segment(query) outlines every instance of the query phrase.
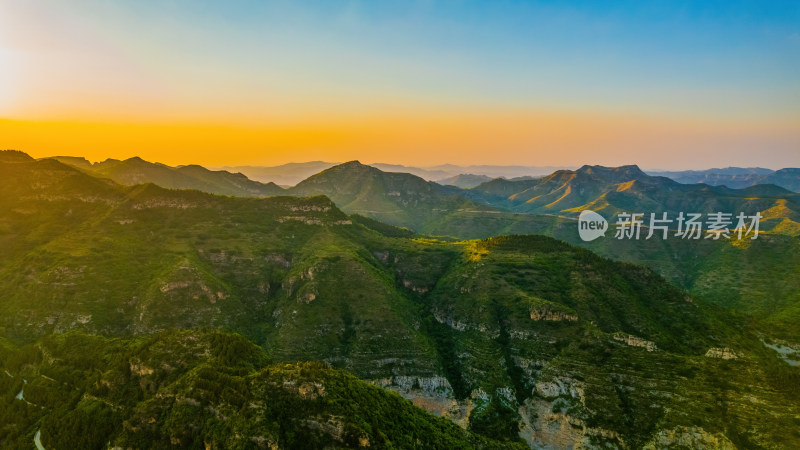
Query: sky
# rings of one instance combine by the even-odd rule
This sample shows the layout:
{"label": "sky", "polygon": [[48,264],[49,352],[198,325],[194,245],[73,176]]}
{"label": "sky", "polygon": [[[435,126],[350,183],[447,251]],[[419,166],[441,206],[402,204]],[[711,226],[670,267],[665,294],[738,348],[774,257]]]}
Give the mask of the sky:
{"label": "sky", "polygon": [[37,157],[60,155],[84,156],[93,161],[136,156],[169,164],[270,165],[311,160],[380,162],[424,166],[444,163],[561,166],[637,164],[654,170],[737,166],[800,167],[800,2],[790,1],[587,1],[302,1],[0,0],[0,148],[19,149]]}

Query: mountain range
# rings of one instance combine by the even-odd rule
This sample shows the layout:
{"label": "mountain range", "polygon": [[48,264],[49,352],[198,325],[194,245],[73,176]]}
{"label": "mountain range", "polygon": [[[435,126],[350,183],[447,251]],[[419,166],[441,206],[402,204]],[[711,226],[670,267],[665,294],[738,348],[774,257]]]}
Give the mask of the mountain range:
{"label": "mountain range", "polygon": [[759,184],[772,184],[796,192],[800,192],[800,168],[786,168],[775,171],[762,168],[742,168],[730,167],[721,169],[711,169],[699,171],[692,170],[668,172],[648,172],[652,175],[665,176],[684,184],[701,183],[712,185],[722,185],[732,188],[743,188]]}
{"label": "mountain range", "polygon": [[281,194],[283,189],[272,182],[264,183],[252,180],[241,173],[232,173],[224,170],[213,171],[198,165],[189,165],[173,167],[164,164],[148,162],[136,157],[123,160],[108,159],[102,162],[92,163],[83,158],[75,157],[54,157],[52,158],[96,176],[107,178],[124,185],[132,185],[148,183],[153,183],[169,189],[193,189],[220,195],[226,195],[250,197],[261,197]]}
{"label": "mountain range", "polygon": [[[493,179],[468,190],[431,182],[411,174],[387,172],[354,161],[329,168],[279,193],[296,196],[326,195],[345,213],[356,214],[425,234],[462,239],[486,238],[504,234],[542,234],[585,247],[610,258],[647,265],[677,285],[725,306],[767,321],[777,330],[783,330],[785,337],[794,338],[799,334],[800,312],[799,282],[793,274],[800,271],[799,246],[796,236],[800,233],[799,195],[773,185],[760,185],[739,189],[701,184],[681,184],[668,178],[648,175],[635,166],[608,167],[587,165],[575,170],[560,170],[539,179]],[[620,212],[666,213],[673,219],[679,213],[723,211],[733,213],[762,213],[761,238],[751,242],[668,239],[635,240],[602,239],[586,243],[578,238],[574,219],[585,208],[604,214],[613,226],[613,217]],[[138,167],[136,174],[162,173],[170,168],[136,159],[131,166]],[[218,183],[200,189],[213,193]],[[208,175],[221,176],[230,173],[208,171]],[[161,178],[153,177],[149,180],[160,184]],[[724,284],[716,281],[721,277],[727,280]]]}
{"label": "mountain range", "polygon": [[477,186],[481,184],[492,180],[493,178],[485,175],[467,174],[460,174],[457,175],[438,180],[437,183],[444,185],[454,186],[465,189],[469,189]]}
{"label": "mountain range", "polygon": [[647,175],[636,166],[622,166],[614,168],[587,165],[575,170],[560,170],[540,179],[517,181],[498,179],[484,183],[464,193],[466,197],[487,204],[517,212],[534,213],[554,213],[566,216],[577,216],[584,208],[615,215],[621,211],[638,212],[670,213],[704,211],[762,211],[782,205],[784,200],[791,202],[790,220],[797,223],[797,201],[800,195],[773,185],[759,185],[738,189],[700,184],[682,184],[668,178]]}
{"label": "mountain range", "polygon": [[[409,173],[429,181],[434,181],[443,185],[451,185],[467,189],[475,187],[479,184],[496,178],[515,179],[539,178],[560,170],[574,169],[571,167],[535,166],[504,166],[482,165],[461,166],[452,164],[424,167],[417,167],[394,164],[373,163],[369,164],[385,172]],[[713,186],[725,186],[736,189],[744,188],[760,184],[773,184],[794,192],[800,192],[800,168],[789,168],[779,169],[727,167],[702,170],[685,170],[679,171],[645,170],[648,175],[666,177],[683,184],[691,184],[702,183]],[[265,183],[272,182],[285,187],[292,186],[313,175],[340,163],[314,161],[303,163],[292,163],[276,166],[227,166],[220,169],[236,172],[241,172],[250,178]]]}
{"label": "mountain range", "polygon": [[[638,207],[670,199],[657,195],[649,183],[669,183],[630,166],[615,169],[591,167],[489,189],[462,190],[352,162],[327,169],[279,195],[262,198],[223,196],[146,184],[128,186],[55,159],[35,160],[21,153],[0,153],[0,278],[5,295],[0,305],[0,364],[3,371],[3,442],[73,443],[73,447],[198,445],[213,448],[275,445],[292,448],[308,445],[397,447],[588,446],[661,448],[680,445],[692,448],[797,447],[799,370],[787,364],[772,347],[796,342],[798,244],[794,194],[772,187],[742,191],[718,188],[682,191],[687,207],[784,205],[783,218],[771,218],[761,238],[743,243],[702,241],[594,241],[595,250],[650,264],[667,278],[643,266],[607,259],[584,249],[541,235],[496,236],[513,227],[577,238],[572,205],[593,195],[609,198],[605,213],[641,197]],[[546,213],[514,212],[516,192],[534,196],[546,187],[572,191]],[[452,230],[439,238],[392,226],[405,224],[414,230]],[[636,196],[609,196],[627,183]],[[475,229],[495,236],[461,240]],[[757,304],[760,316],[747,310],[743,296]]]}
{"label": "mountain range", "polygon": [[[381,163],[370,163],[369,165],[385,172],[410,173],[428,181],[443,180],[465,174],[484,177],[488,180],[501,177],[508,178],[542,176],[565,167],[539,166],[510,166],[476,165],[464,166],[449,164],[421,167]],[[219,169],[236,172],[240,172],[252,179],[263,182],[273,182],[282,186],[292,186],[314,174],[339,164],[331,162],[313,161],[302,163],[291,163],[275,166],[224,166]]]}

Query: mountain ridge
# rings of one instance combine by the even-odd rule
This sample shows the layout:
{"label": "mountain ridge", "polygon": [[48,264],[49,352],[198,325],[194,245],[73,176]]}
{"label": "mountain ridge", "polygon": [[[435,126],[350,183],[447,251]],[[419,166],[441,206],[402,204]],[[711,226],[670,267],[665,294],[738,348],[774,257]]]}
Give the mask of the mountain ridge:
{"label": "mountain ridge", "polygon": [[91,163],[82,158],[74,157],[51,157],[63,163],[102,177],[108,178],[118,183],[126,185],[134,185],[150,182],[166,188],[175,189],[193,189],[220,195],[229,195],[255,197],[261,197],[281,194],[284,190],[273,183],[262,183],[251,180],[241,173],[233,173],[225,171],[211,171],[200,165],[189,165],[174,167],[159,163],[153,163],[146,161],[139,157],[132,157],[125,160],[107,159],[101,162]]}
{"label": "mountain ridge", "polygon": [[[639,447],[689,426],[699,427],[697,433],[742,446],[755,442],[763,446],[790,445],[800,438],[774,431],[791,425],[798,403],[792,391],[797,374],[762,344],[748,320],[676,288],[647,268],[608,259],[544,236],[509,236],[454,242],[397,234],[346,215],[327,197],[226,198],[197,191],[169,190],[150,184],[128,187],[97,178],[54,160],[0,163],[0,245],[5,256],[0,262],[0,276],[6,296],[1,304],[0,332],[13,342],[35,345],[39,340],[75,331],[124,338],[183,328],[234,331],[257,343],[274,362],[321,361],[396,392],[429,411],[488,438],[524,441],[535,447],[563,439],[574,444],[600,441],[615,447]],[[143,423],[157,415],[156,423],[205,423],[204,409],[180,409],[192,415],[169,415],[161,402],[181,398],[209,401],[193,389],[211,389],[219,378],[236,387],[246,372],[206,372],[182,380],[175,390],[161,390],[147,379],[130,384],[133,392],[170,394],[143,405],[134,422]],[[396,185],[437,189],[421,179],[383,175],[376,169],[352,162],[336,170],[354,181],[343,192],[359,200],[361,181],[390,193]],[[123,360],[121,371],[146,373],[142,360]],[[232,391],[247,401],[261,398],[259,392],[236,388]],[[209,403],[226,411],[241,401],[229,393],[225,404]],[[751,392],[757,403],[732,394],[740,390]],[[34,401],[36,388],[28,387],[25,398]],[[164,359],[144,365],[155,372]],[[177,439],[191,438],[170,427]],[[96,373],[104,374],[113,367],[99,366]],[[721,400],[727,409],[715,409]]]}

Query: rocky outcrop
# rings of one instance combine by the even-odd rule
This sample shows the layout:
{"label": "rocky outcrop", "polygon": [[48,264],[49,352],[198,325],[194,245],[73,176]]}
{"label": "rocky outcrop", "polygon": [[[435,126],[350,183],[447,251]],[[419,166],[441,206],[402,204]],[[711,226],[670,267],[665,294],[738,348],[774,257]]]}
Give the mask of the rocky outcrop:
{"label": "rocky outcrop", "polygon": [[398,375],[390,378],[383,378],[375,380],[372,383],[385,388],[390,388],[396,390],[406,390],[404,391],[418,390],[424,392],[451,393],[452,388],[449,382],[445,377],[437,376],[428,377],[416,376],[402,376]]}
{"label": "rocky outcrop", "polygon": [[327,394],[325,388],[320,382],[308,382],[298,383],[294,381],[284,381],[283,388],[288,391],[294,393],[304,399],[314,399],[319,397],[323,397]]}
{"label": "rocky outcrop", "polygon": [[569,314],[562,311],[554,311],[547,308],[539,308],[531,310],[530,314],[530,318],[535,321],[541,321],[539,320],[550,321],[577,321],[578,319],[577,315]]}
{"label": "rocky outcrop", "polygon": [[157,208],[186,209],[191,209],[199,207],[198,203],[185,201],[175,198],[163,198],[159,199],[154,199],[145,201],[132,205],[132,209],[137,210],[141,210]]}
{"label": "rocky outcrop", "polygon": [[600,428],[589,427],[581,417],[577,417],[567,412],[568,406],[572,409],[585,409],[585,388],[583,382],[567,377],[556,377],[549,380],[535,383],[535,396],[527,400],[518,410],[522,420],[519,435],[533,448],[539,449],[588,448],[597,448],[599,443],[608,444],[612,448],[624,448],[624,443],[617,432]]}
{"label": "rocky outcrop", "polygon": [[688,448],[700,450],[708,449],[735,450],[736,448],[727,437],[720,433],[713,434],[705,431],[703,428],[695,427],[678,426],[670,430],[662,430],[656,433],[654,437],[648,443],[644,445],[643,449],[648,450],[652,450],[677,447],[682,448]]}
{"label": "rocky outcrop", "polygon": [[446,378],[438,376],[429,377],[409,376],[393,376],[395,377],[372,380],[373,384],[392,390],[410,401],[416,406],[436,416],[447,418],[463,428],[467,428],[469,415],[475,407],[475,398],[458,401],[452,396],[452,387]]}
{"label": "rocky outcrop", "polygon": [[154,369],[146,366],[142,362],[137,359],[134,359],[129,362],[130,373],[140,376],[150,375],[154,373]]}
{"label": "rocky outcrop", "polygon": [[306,205],[301,205],[297,206],[293,205],[294,206],[289,206],[289,210],[296,212],[327,212],[331,210],[330,206]]}
{"label": "rocky outcrop", "polygon": [[723,348],[711,348],[706,352],[705,356],[711,358],[717,358],[727,360],[736,359],[740,356],[730,348],[725,347]]}
{"label": "rocky outcrop", "polygon": [[414,291],[421,294],[427,293],[429,289],[427,287],[423,287],[417,286],[415,282],[411,280],[403,280],[403,286],[406,288]]}
{"label": "rocky outcrop", "polygon": [[482,323],[472,324],[460,321],[442,311],[437,310],[433,310],[432,313],[435,319],[440,323],[445,324],[451,328],[460,331],[475,330],[491,338],[497,338],[500,334],[499,330],[488,327],[487,325]]}
{"label": "rocky outcrop", "polygon": [[640,347],[645,349],[649,352],[657,351],[657,347],[655,343],[636,336],[635,336],[619,332],[614,334],[613,338],[618,341],[622,342],[629,346],[636,347]]}
{"label": "rocky outcrop", "polygon": [[552,450],[559,449],[584,449],[601,447],[598,443],[609,444],[604,447],[617,448],[625,448],[624,443],[619,435],[615,431],[598,428],[588,427],[582,419],[568,415],[559,410],[553,411],[554,402],[537,398],[527,400],[518,410],[522,419],[519,435],[526,441],[531,448]]}
{"label": "rocky outcrop", "polygon": [[289,221],[297,221],[303,223],[307,225],[321,225],[324,223],[320,219],[296,215],[298,216],[284,216],[277,219],[278,222],[283,223]]}
{"label": "rocky outcrop", "polygon": [[584,392],[583,383],[564,377],[560,377],[549,381],[541,381],[535,384],[535,390],[538,395],[546,399],[552,399],[558,397],[568,397],[576,399],[582,403],[584,402]]}

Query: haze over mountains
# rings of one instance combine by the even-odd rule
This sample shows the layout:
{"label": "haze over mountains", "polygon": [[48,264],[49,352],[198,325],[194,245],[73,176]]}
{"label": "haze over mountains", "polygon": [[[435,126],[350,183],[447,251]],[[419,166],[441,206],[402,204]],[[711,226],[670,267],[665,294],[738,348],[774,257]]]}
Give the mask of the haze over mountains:
{"label": "haze over mountains", "polygon": [[[158,163],[149,163],[137,157],[122,161],[113,159],[92,163],[81,157],[58,156],[54,158],[73,166],[105,176],[123,184],[135,184],[145,182],[153,182],[164,187],[201,190],[221,195],[260,196],[276,195],[278,187],[289,188],[318,173],[340,164],[320,161],[284,164],[277,166],[228,166],[215,170],[209,170],[197,165],[172,167]],[[495,179],[504,179],[512,181],[524,181],[544,177],[569,168],[529,166],[460,166],[450,164],[423,168],[399,165],[373,163],[369,166],[391,173],[408,173],[438,184],[470,189]],[[649,175],[669,178],[683,184],[704,184],[738,189],[761,184],[772,184],[795,192],[800,191],[800,169],[788,168],[775,171],[762,168],[742,168],[730,167],[721,169],[674,171],[644,171]]]}
{"label": "haze over mountains", "polygon": [[[462,166],[450,164],[422,168],[392,164],[372,163],[370,165],[386,172],[410,173],[426,180],[468,189],[495,178],[517,179],[528,178],[537,178],[551,174],[558,170],[573,170],[578,167],[528,166],[500,166],[484,165]],[[643,170],[651,176],[663,176],[684,184],[704,183],[710,185],[724,185],[731,188],[742,188],[760,184],[772,184],[796,192],[800,192],[800,168],[787,168],[776,170],[761,168],[749,168],[730,167],[716,169],[675,171]],[[225,166],[220,169],[242,173],[255,181],[272,182],[282,186],[293,186],[312,175],[339,164],[337,163],[316,161],[303,163],[291,163],[278,166]]]}
{"label": "haze over mountains", "polygon": [[[411,226],[410,217],[391,219],[391,214],[407,214],[407,210],[420,211],[424,209],[419,202],[444,202],[450,205],[430,205],[429,213],[462,211],[471,209],[485,211],[494,209],[517,212],[556,214],[575,217],[583,208],[614,214],[622,210],[657,212],[728,209],[770,211],[766,227],[792,228],[797,221],[796,194],[770,184],[748,186],[742,189],[731,189],[724,186],[711,187],[702,183],[682,184],[665,177],[647,175],[636,166],[607,167],[586,165],[576,170],[560,170],[538,178],[518,178],[514,179],[473,177],[466,184],[486,180],[472,188],[453,189],[403,172],[388,172],[356,162],[336,165],[334,171],[329,167],[306,178],[295,186],[284,189],[273,183],[262,183],[250,180],[244,174],[225,171],[212,171],[196,165],[172,167],[135,158],[122,161],[110,160],[92,164],[82,158],[54,157],[64,163],[125,185],[132,185],[150,182],[166,188],[199,190],[220,195],[252,196],[329,194],[346,211],[363,212],[394,225]],[[330,163],[320,163],[280,166],[291,172],[302,165],[304,172]],[[437,233],[416,222],[413,227],[417,231]],[[795,169],[784,169],[775,173],[788,176],[800,171]],[[475,203],[453,200],[453,194],[468,199]]]}
{"label": "haze over mountains", "polygon": [[[739,211],[764,210],[774,206],[771,199],[791,199],[794,203],[800,196],[785,189],[772,185],[757,185],[738,190],[720,186],[711,187],[703,184],[682,184],[665,177],[649,176],[634,165],[614,168],[586,165],[574,171],[562,170],[536,180],[522,180],[516,181],[497,179],[482,184],[468,191],[465,195],[478,201],[518,212],[535,213],[557,213],[563,215],[576,215],[583,209],[605,212],[612,215],[620,211],[672,212],[687,211],[714,211],[733,208]],[[748,203],[756,198],[767,200],[757,204]]]}
{"label": "haze over mountains", "polygon": [[742,168],[730,167],[722,169],[711,169],[699,171],[692,170],[672,172],[649,172],[650,174],[669,177],[681,183],[703,183],[711,185],[724,185],[731,188],[741,188],[759,184],[772,184],[796,192],[800,192],[800,168],[786,168],[775,171],[762,168]]}
{"label": "haze over mountains", "polygon": [[[435,444],[480,448],[519,443],[531,446],[604,445],[616,448],[686,444],[696,448],[795,446],[800,438],[793,430],[800,405],[795,388],[799,374],[760,341],[768,328],[674,286],[646,267],[612,261],[545,236],[510,236],[468,241],[436,240],[347,213],[326,196],[298,197],[327,192],[352,208],[405,206],[411,212],[438,207],[467,211],[476,205],[411,175],[390,174],[354,162],[331,168],[298,185],[296,195],[259,198],[217,196],[192,190],[168,190],[152,184],[124,186],[51,159],[36,161],[24,155],[4,153],[0,159],[0,241],[4,256],[0,263],[3,292],[0,350],[5,427],[0,430],[9,442],[29,442],[38,430],[43,443],[82,442],[83,446],[208,445],[214,448],[252,445],[298,447],[300,435],[320,445],[416,447]],[[469,429],[463,432],[362,381],[392,390],[429,412]],[[323,361],[335,369],[295,361]],[[497,211],[477,209],[475,214],[498,215]],[[244,338],[199,329],[240,333]],[[392,423],[402,411],[402,423]]]}
{"label": "haze over mountains", "polygon": [[[740,190],[702,185],[683,185],[664,177],[651,177],[635,167],[586,166],[531,180],[491,180],[472,189],[443,186],[410,174],[385,172],[355,161],[330,167],[287,189],[243,179],[240,175],[189,166],[174,168],[135,159],[91,165],[75,159],[34,159],[20,152],[1,152],[0,157],[0,278],[5,295],[0,303],[0,366],[9,373],[3,379],[4,442],[29,443],[37,430],[44,443],[81,442],[83,447],[204,444],[218,449],[241,445],[298,447],[301,435],[324,446],[455,446],[460,447],[605,445],[614,448],[664,447],[681,444],[696,448],[795,447],[800,441],[796,425],[800,402],[795,388],[800,378],[792,351],[782,356],[772,348],[793,349],[800,338],[800,255],[798,194],[768,184]],[[578,240],[575,216],[586,205],[608,216],[618,211],[732,210],[760,211],[765,217],[758,240]],[[371,399],[360,408],[350,392]],[[400,410],[405,423],[390,423]],[[606,259],[591,252],[653,268]],[[240,194],[211,195],[224,188]],[[332,368],[297,361],[322,361]],[[194,190],[173,189],[190,182]]]}
{"label": "haze over mountains", "polygon": [[[439,181],[465,174],[470,174],[485,177],[489,179],[500,177],[513,178],[545,175],[565,167],[539,166],[500,166],[484,165],[462,166],[449,164],[426,167],[407,166],[395,164],[373,163],[368,164],[385,172],[409,173],[430,181]],[[243,173],[254,180],[265,182],[272,182],[284,186],[292,186],[314,174],[341,163],[315,161],[302,163],[292,163],[276,166],[225,166],[220,169]]]}
{"label": "haze over mountains", "polygon": [[120,184],[129,185],[148,183],[153,183],[162,187],[173,189],[194,189],[220,195],[226,195],[262,197],[279,194],[283,190],[273,182],[263,183],[251,180],[242,174],[223,171],[212,171],[198,165],[190,165],[173,167],[158,163],[147,162],[137,157],[122,160],[108,159],[102,162],[92,163],[83,158],[58,156],[52,158],[94,175],[110,179]]}
{"label": "haze over mountains", "polygon": [[[391,225],[408,228],[413,232],[460,239],[486,238],[506,234],[542,234],[584,247],[610,258],[647,265],[677,285],[727,307],[746,312],[771,323],[776,330],[791,336],[800,331],[795,325],[800,322],[800,282],[795,275],[800,269],[800,245],[796,238],[800,231],[800,195],[772,185],[760,185],[739,189],[701,184],[681,184],[668,178],[648,175],[635,166],[618,167],[584,166],[576,170],[560,170],[542,178],[518,180],[493,179],[469,190],[440,185],[410,174],[387,172],[355,161],[328,168],[285,190],[273,185],[262,186],[261,193],[274,192],[283,195],[302,196],[325,195],[345,213],[361,215]],[[699,212],[762,213],[761,232],[769,235],[745,244],[727,240],[716,242],[685,240],[678,238],[629,241],[612,239],[613,229],[606,238],[587,243],[578,239],[574,218],[585,208],[599,212],[609,220],[622,211],[660,214],[665,211],[672,219],[680,212]],[[148,163],[137,158],[123,162],[107,164],[116,171],[105,171],[126,185],[131,180],[149,181],[168,188],[186,180],[183,169]],[[219,186],[235,175],[226,172],[200,171],[207,181],[192,179],[192,187],[211,193],[220,193]],[[238,195],[249,196],[257,188],[251,188]],[[721,277],[729,278],[727,283],[716,282]],[[760,275],[768,269],[770,276]]]}

